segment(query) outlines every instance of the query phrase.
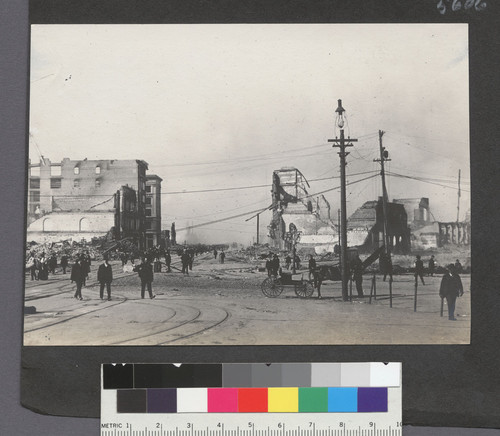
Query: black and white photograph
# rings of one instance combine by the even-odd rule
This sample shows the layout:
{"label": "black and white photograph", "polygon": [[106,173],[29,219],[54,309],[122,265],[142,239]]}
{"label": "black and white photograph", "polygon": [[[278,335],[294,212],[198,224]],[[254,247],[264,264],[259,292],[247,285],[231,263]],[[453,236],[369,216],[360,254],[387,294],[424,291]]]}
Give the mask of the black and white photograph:
{"label": "black and white photograph", "polygon": [[24,292],[24,346],[373,345],[470,344],[471,323],[471,255],[469,111],[469,45],[467,24],[219,24],[117,25],[31,25],[29,105],[29,152],[27,168]]}

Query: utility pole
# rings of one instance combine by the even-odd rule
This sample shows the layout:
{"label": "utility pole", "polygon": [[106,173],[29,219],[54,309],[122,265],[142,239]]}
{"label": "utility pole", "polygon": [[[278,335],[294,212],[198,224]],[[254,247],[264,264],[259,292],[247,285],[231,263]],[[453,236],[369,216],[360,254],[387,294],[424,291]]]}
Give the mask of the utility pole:
{"label": "utility pole", "polygon": [[379,137],[380,159],[374,159],[374,162],[380,162],[381,166],[381,171],[380,173],[382,181],[382,186],[383,196],[382,200],[383,210],[383,240],[385,247],[385,252],[389,257],[390,253],[390,248],[388,231],[387,220],[387,208],[388,198],[385,180],[385,173],[384,162],[392,160],[388,158],[389,154],[385,149],[382,144],[382,137],[385,132],[379,129]]}
{"label": "utility pole", "polygon": [[258,246],[259,244],[259,230],[260,218],[260,214],[263,212],[260,212],[245,220],[245,222],[247,222],[252,219],[256,217],[256,242]]}
{"label": "utility pole", "polygon": [[341,184],[341,265],[342,287],[342,293],[343,301],[348,301],[349,297],[348,288],[349,271],[347,259],[347,222],[346,199],[346,174],[345,170],[346,164],[346,157],[349,153],[345,151],[346,147],[353,146],[352,142],[357,142],[357,139],[353,139],[347,138],[347,144],[344,135],[344,114],[345,110],[342,106],[342,102],[340,98],[338,101],[338,108],[336,109],[337,117],[336,123],[340,130],[340,138],[331,139],[327,140],[334,143],[333,147],[339,147],[340,149],[338,154],[340,158]]}
{"label": "utility pole", "polygon": [[461,171],[459,168],[458,177],[458,195],[457,214],[457,224],[459,221],[460,203],[461,192],[461,188],[460,184],[461,180]]}

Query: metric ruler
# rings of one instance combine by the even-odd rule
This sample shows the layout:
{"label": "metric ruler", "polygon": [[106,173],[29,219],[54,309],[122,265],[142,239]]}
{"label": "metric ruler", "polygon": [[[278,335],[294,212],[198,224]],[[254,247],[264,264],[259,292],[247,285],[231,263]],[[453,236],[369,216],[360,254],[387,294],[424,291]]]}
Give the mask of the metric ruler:
{"label": "metric ruler", "polygon": [[[190,364],[175,367],[141,364],[130,364],[114,367],[104,365],[101,395],[101,436],[363,436],[401,436],[402,430],[401,364],[363,363],[321,364],[308,368],[302,364],[254,364],[250,367],[243,364],[225,364],[220,368],[214,365]],[[128,373],[129,380],[124,383],[115,375]],[[301,378],[299,371],[305,370],[309,378]],[[286,374],[294,374],[289,383]],[[357,377],[362,383],[355,387]],[[246,377],[245,371],[251,374],[250,378]],[[155,376],[162,382],[154,382]],[[275,377],[266,379],[267,374]]]}

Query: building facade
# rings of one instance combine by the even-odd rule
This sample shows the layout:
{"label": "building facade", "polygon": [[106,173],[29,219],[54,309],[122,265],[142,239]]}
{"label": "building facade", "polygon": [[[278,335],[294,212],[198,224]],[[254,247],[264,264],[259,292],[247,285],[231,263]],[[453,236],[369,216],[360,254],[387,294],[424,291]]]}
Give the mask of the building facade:
{"label": "building facade", "polygon": [[156,175],[147,175],[146,180],[145,217],[145,240],[146,248],[150,248],[157,245],[164,245],[161,230],[161,185],[162,179]]}
{"label": "building facade", "polygon": [[[77,233],[86,232],[103,233],[105,227],[111,222],[112,229],[108,228],[114,239],[133,238],[141,249],[145,247],[146,216],[146,185],[148,165],[144,160],[72,160],[65,158],[61,162],[53,163],[48,159],[42,158],[39,163],[29,163],[28,174],[28,192],[27,207],[28,239],[30,232],[50,232],[54,233],[63,228]],[[87,216],[92,217],[87,224],[75,226],[75,222],[86,222]],[[98,214],[108,217],[95,220]]]}

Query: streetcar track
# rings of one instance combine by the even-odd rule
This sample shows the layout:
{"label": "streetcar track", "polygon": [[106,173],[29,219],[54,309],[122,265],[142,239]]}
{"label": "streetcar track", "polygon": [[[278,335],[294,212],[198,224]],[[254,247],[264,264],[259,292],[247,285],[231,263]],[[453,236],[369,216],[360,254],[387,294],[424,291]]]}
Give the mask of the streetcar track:
{"label": "streetcar track", "polygon": [[25,329],[24,334],[29,333],[58,325],[62,324],[71,320],[82,317],[86,315],[92,314],[96,312],[108,309],[122,304],[129,300],[125,297],[123,298],[125,299],[114,304],[107,305],[107,306],[95,309],[81,314],[75,315],[53,323],[47,324],[43,326],[35,328],[29,330]]}
{"label": "streetcar track", "polygon": [[[128,338],[125,340],[113,343],[110,345],[122,345],[127,342],[134,341],[139,339],[143,339],[166,333],[167,332],[179,328],[196,320],[200,317],[202,312],[197,308],[190,306],[183,306],[194,310],[198,312],[196,316],[179,324],[160,331],[159,332],[147,334],[132,338]],[[144,303],[138,303],[143,304],[149,305],[150,304]]]}
{"label": "streetcar track", "polygon": [[159,344],[157,345],[163,345],[174,342],[184,339],[192,337],[197,335],[214,328],[226,321],[230,316],[230,312],[229,312],[225,309],[220,309],[223,310],[226,314],[226,316],[220,321],[208,327],[202,329],[197,332],[195,332],[191,334],[182,336],[183,337],[173,339]]}

